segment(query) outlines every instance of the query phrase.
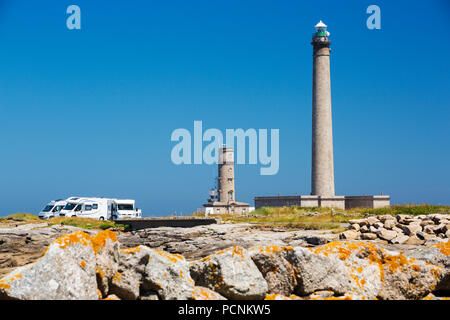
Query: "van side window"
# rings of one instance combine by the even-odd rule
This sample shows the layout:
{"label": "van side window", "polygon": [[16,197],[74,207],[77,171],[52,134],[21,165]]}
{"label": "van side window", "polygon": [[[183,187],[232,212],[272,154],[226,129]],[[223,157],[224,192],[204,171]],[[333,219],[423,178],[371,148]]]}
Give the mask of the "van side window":
{"label": "van side window", "polygon": [[85,205],[85,211],[90,211],[92,209],[92,205]]}
{"label": "van side window", "polygon": [[98,204],[93,204],[92,207],[94,209],[98,209]]}
{"label": "van side window", "polygon": [[76,206],[74,210],[75,211],[81,211],[82,205],[80,204]]}

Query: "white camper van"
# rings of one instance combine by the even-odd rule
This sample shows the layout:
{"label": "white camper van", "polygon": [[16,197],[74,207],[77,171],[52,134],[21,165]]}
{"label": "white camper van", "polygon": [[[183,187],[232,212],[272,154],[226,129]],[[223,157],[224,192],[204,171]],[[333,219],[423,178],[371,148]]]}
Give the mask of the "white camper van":
{"label": "white camper van", "polygon": [[86,198],[75,197],[71,197],[65,200],[66,204],[59,213],[59,216],[64,217],[72,217],[77,216],[77,212],[81,210],[82,206],[82,205],[81,201]]}
{"label": "white camper van", "polygon": [[43,219],[47,219],[59,216],[59,213],[64,207],[67,203],[65,200],[59,199],[57,200],[53,200],[48,203],[38,214],[39,218]]}
{"label": "white camper van", "polygon": [[[116,214],[117,208],[116,202],[112,199],[104,198],[82,198],[79,202],[75,208],[74,212],[77,217],[81,217],[94,219],[105,220],[112,220]],[[79,205],[79,210],[76,209]]]}
{"label": "white camper van", "polygon": [[122,218],[140,218],[142,217],[142,213],[140,209],[135,208],[135,200],[129,199],[114,199],[117,205],[117,218],[121,219]]}

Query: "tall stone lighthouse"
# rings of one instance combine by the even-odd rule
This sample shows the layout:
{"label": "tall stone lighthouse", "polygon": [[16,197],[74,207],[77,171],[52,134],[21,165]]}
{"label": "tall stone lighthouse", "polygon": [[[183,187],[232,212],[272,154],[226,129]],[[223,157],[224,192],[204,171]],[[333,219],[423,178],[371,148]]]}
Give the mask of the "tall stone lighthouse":
{"label": "tall stone lighthouse", "polygon": [[311,44],[313,45],[313,82],[312,105],[312,163],[311,186],[311,195],[331,197],[335,196],[334,179],[333,150],[332,119],[331,102],[330,67],[330,40],[328,39],[329,33],[325,24],[321,20],[315,27],[316,31],[313,36]]}
{"label": "tall stone lighthouse", "polygon": [[311,195],[280,196],[262,196],[254,198],[256,209],[266,206],[271,207],[296,206],[307,207],[330,207],[342,209],[347,209],[359,207],[376,208],[384,207],[390,205],[390,196],[382,193],[379,195],[336,196],[334,182],[333,142],[332,125],[331,96],[330,69],[330,46],[329,33],[325,24],[321,20],[315,27],[315,32],[313,35],[311,43],[313,47],[313,81],[312,104],[312,146],[311,191]]}

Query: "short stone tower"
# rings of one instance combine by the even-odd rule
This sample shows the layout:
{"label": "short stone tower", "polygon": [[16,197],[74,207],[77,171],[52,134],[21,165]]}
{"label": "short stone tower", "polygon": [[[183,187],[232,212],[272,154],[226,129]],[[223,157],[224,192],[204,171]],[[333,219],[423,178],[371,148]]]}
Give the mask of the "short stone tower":
{"label": "short stone tower", "polygon": [[312,105],[312,163],[311,186],[311,195],[315,195],[331,197],[335,195],[334,182],[333,151],[332,119],[331,106],[330,64],[330,40],[328,39],[329,33],[325,24],[321,21],[315,26],[316,31],[313,36],[311,44],[313,45],[313,82]]}
{"label": "short stone tower", "polygon": [[234,152],[233,148],[221,147],[223,148],[219,148],[218,165],[218,174],[217,183],[218,181],[217,189],[210,190],[210,198],[208,199],[208,203],[204,204],[206,214],[245,214],[254,208],[250,208],[248,203],[245,203],[236,201],[235,188],[234,157]]}

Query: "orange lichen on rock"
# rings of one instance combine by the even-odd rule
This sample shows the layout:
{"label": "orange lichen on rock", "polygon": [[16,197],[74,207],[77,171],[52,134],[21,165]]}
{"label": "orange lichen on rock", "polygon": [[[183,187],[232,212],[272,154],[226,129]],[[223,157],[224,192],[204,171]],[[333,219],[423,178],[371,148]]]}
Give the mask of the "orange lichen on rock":
{"label": "orange lichen on rock", "polygon": [[409,263],[408,259],[401,254],[393,256],[391,255],[386,256],[383,260],[382,258],[382,263],[386,265],[389,269],[390,272],[397,272],[398,269],[401,268]]}
{"label": "orange lichen on rock", "polygon": [[420,271],[420,267],[416,265],[412,265],[412,268],[416,271]]}
{"label": "orange lichen on rock", "polygon": [[99,249],[104,246],[105,246],[107,240],[109,239],[115,242],[117,241],[117,237],[115,233],[114,232],[109,230],[105,230],[96,234],[96,236],[91,238],[93,248],[95,253],[98,253]]}
{"label": "orange lichen on rock", "polygon": [[121,251],[122,253],[130,255],[130,254],[134,254],[141,251],[141,247],[139,246],[133,248],[121,249]]}
{"label": "orange lichen on rock", "polygon": [[105,277],[104,276],[104,275],[102,270],[99,266],[96,271],[96,275],[97,273],[100,277],[101,278]]}
{"label": "orange lichen on rock", "polygon": [[18,274],[13,277],[9,279],[9,282],[11,282],[22,278],[22,274],[18,273],[20,274]]}
{"label": "orange lichen on rock", "polygon": [[446,242],[434,244],[430,244],[432,245],[427,246],[427,248],[432,247],[438,248],[442,254],[447,256],[450,255],[450,241],[448,241]]}
{"label": "orange lichen on rock", "polygon": [[337,241],[333,241],[317,248],[308,248],[312,253],[323,255],[327,257],[330,255],[334,254],[338,255],[339,259],[345,260],[351,255],[354,250],[360,249],[360,251],[368,250],[376,250],[376,248],[373,244],[364,242],[353,242]]}
{"label": "orange lichen on rock", "polygon": [[197,286],[193,288],[192,294],[192,298],[195,300],[218,300],[220,296],[215,292],[211,290],[208,290],[202,287]]}
{"label": "orange lichen on rock", "polygon": [[94,253],[98,253],[98,250],[106,244],[107,239],[110,239],[116,243],[117,239],[116,235],[113,231],[107,230],[100,232],[94,237],[92,237],[88,234],[82,231],[78,231],[71,234],[67,234],[55,240],[56,243],[59,244],[60,248],[66,248],[70,245],[75,244],[80,244],[84,246],[90,245],[93,249]]}
{"label": "orange lichen on rock", "polygon": [[276,253],[280,251],[280,247],[275,245],[273,246],[269,246],[263,247],[260,249],[260,253],[265,253],[272,254]]}
{"label": "orange lichen on rock", "polygon": [[229,250],[227,249],[223,249],[214,254],[216,255],[220,255],[226,252],[226,250]]}
{"label": "orange lichen on rock", "polygon": [[202,262],[207,261],[211,259],[211,256],[207,256],[203,258],[200,260]]}
{"label": "orange lichen on rock", "polygon": [[[403,254],[393,255],[388,254],[385,249],[379,248],[371,242],[356,242],[334,241],[317,248],[309,248],[310,251],[316,254],[325,256],[336,255],[340,260],[345,261],[354,253],[364,256],[370,264],[377,264],[379,267],[381,280],[384,281],[385,272],[394,273],[405,268],[411,268],[416,271],[420,271],[420,268],[416,264],[412,264],[416,261],[414,258],[410,259],[406,258]],[[365,285],[362,281],[357,280],[357,276],[353,275],[351,276],[356,282],[358,286]],[[439,248],[444,251],[448,248],[448,244],[441,243]],[[360,274],[363,270],[363,266],[354,267],[356,268],[351,271],[358,271]]]}
{"label": "orange lichen on rock", "polygon": [[[275,300],[280,297],[280,295],[275,293],[271,294],[266,294],[265,298],[263,299],[266,300]],[[285,298],[284,296],[281,297]]]}
{"label": "orange lichen on rock", "polygon": [[[163,257],[164,257],[170,261],[174,263],[176,263],[181,260],[181,261],[184,260],[184,257],[178,254],[171,254],[167,252],[158,250],[154,250],[157,254]],[[150,256],[149,259],[150,261]]]}
{"label": "orange lichen on rock", "polygon": [[85,268],[86,267],[86,263],[83,259],[80,264],[82,268]]}
{"label": "orange lichen on rock", "polygon": [[264,300],[305,300],[300,297],[292,294],[288,297],[280,294],[272,293],[274,294],[266,294]]}
{"label": "orange lichen on rock", "polygon": [[[224,254],[225,252],[229,252],[231,250],[232,257],[234,257],[236,255],[238,255],[244,258],[243,252],[243,248],[242,248],[238,246],[234,246],[232,247],[226,248],[215,253],[216,256]],[[210,256],[203,258],[202,261],[206,261],[210,259],[212,257]]]}
{"label": "orange lichen on rock", "polygon": [[121,277],[122,273],[118,272],[116,272],[113,276],[112,281],[119,282],[121,281]]}
{"label": "orange lichen on rock", "polygon": [[344,296],[346,297],[329,297],[322,299],[325,300],[351,300],[353,299],[349,296]]}
{"label": "orange lichen on rock", "polygon": [[341,260],[345,260],[349,257],[352,252],[352,251],[345,248],[337,248],[337,249],[339,253],[339,259]]}
{"label": "orange lichen on rock", "polygon": [[92,244],[91,239],[91,237],[86,233],[82,231],[78,231],[71,234],[67,234],[55,240],[56,243],[59,244],[60,248],[67,248],[69,245],[74,244],[80,244],[84,246],[87,246]]}
{"label": "orange lichen on rock", "polygon": [[1,283],[0,281],[0,289],[6,290],[10,290],[11,288],[11,286],[10,285],[6,283]]}
{"label": "orange lichen on rock", "polygon": [[243,248],[237,246],[233,246],[232,256],[233,258],[236,254],[237,255],[241,257],[244,258],[243,252]]}
{"label": "orange lichen on rock", "polygon": [[[261,247],[259,250],[260,253],[274,254],[278,252],[286,251],[290,251],[294,249],[293,248],[292,246],[286,246],[282,247],[275,245],[271,246]],[[256,248],[258,248],[257,246]]]}
{"label": "orange lichen on rock", "polygon": [[350,277],[355,281],[356,285],[360,288],[362,288],[364,285],[356,275],[352,274],[350,274]]}
{"label": "orange lichen on rock", "polygon": [[0,289],[9,290],[11,289],[11,287],[10,283],[21,278],[22,278],[22,274],[18,274],[6,280],[0,280]]}

